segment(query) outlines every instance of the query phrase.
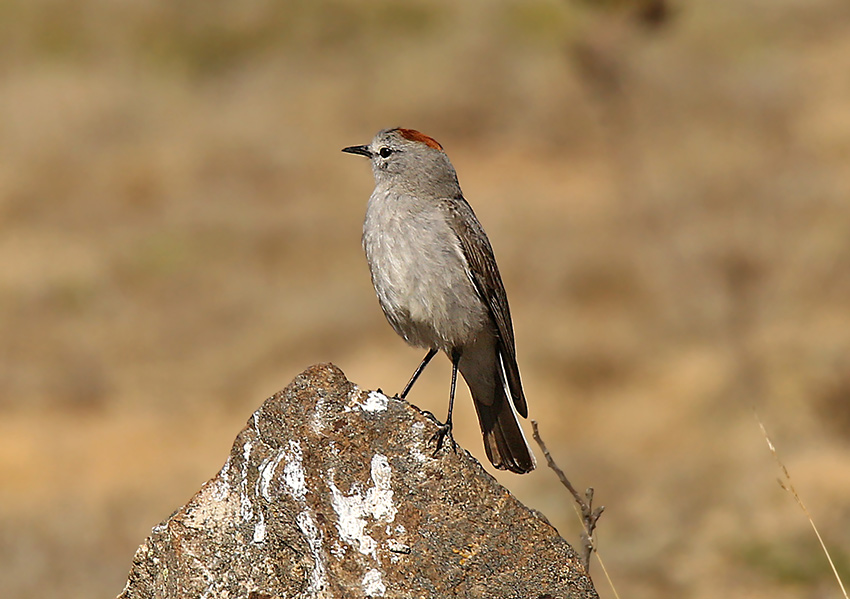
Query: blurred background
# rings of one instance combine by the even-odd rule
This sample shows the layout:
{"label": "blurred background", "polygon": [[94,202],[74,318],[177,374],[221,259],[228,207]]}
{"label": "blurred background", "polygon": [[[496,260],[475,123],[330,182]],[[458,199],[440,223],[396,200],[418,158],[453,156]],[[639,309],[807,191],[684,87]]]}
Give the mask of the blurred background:
{"label": "blurred background", "polygon": [[[0,4],[0,575],[4,598],[112,597],[122,589],[135,550],[146,535],[220,469],[238,432],[259,404],[312,363],[333,361],[360,387],[399,391],[423,355],[396,338],[377,305],[360,245],[361,222],[373,182],[367,161],[340,153],[343,146],[368,142],[378,129],[394,125],[420,129],[442,142],[495,248],[513,310],[519,358],[531,411],[558,462],[579,489],[592,485],[606,510],[597,528],[599,549],[621,597],[836,597],[839,591],[802,512],[776,482],[779,473],[753,415],[758,410],[845,577],[850,580],[850,5],[841,0],[578,2],[547,0],[266,1],[3,0]],[[581,529],[569,496],[545,465],[529,476],[495,474],[521,500],[542,511],[575,546]],[[409,400],[443,417],[451,370],[442,356],[425,372]],[[455,417],[457,440],[486,464],[468,392],[462,386]],[[602,598],[613,597],[596,563],[591,568]]]}

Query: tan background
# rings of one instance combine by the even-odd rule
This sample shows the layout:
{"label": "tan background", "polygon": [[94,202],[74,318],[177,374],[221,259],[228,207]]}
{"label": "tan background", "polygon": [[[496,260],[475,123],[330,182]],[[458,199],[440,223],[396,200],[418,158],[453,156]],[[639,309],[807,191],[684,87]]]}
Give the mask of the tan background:
{"label": "tan background", "polygon": [[[339,153],[343,146],[367,142],[378,128],[399,125],[421,129],[444,143],[464,189],[492,239],[511,301],[521,364],[531,410],[560,463],[579,487],[593,485],[607,510],[598,527],[601,552],[622,597],[836,597],[839,593],[802,514],[776,483],[778,472],[752,413],[758,409],[845,575],[850,578],[850,40],[850,10],[844,0],[698,1],[677,4],[668,24],[653,28],[618,13],[618,7],[549,1],[438,1],[168,2],[14,0],[0,4],[0,582],[3,597],[108,597],[120,592],[135,549],[149,531],[219,469],[234,437],[257,406],[313,362],[333,361],[361,386],[398,392],[422,355],[395,337],[376,305],[359,242],[361,219],[373,182],[365,160]],[[529,476],[498,475],[519,498],[544,512],[571,542],[580,532],[569,497],[543,467]],[[409,398],[442,418],[446,407],[449,365],[439,357]],[[456,438],[478,457],[484,456],[465,387],[456,411]],[[613,597],[594,563],[601,597]]]}

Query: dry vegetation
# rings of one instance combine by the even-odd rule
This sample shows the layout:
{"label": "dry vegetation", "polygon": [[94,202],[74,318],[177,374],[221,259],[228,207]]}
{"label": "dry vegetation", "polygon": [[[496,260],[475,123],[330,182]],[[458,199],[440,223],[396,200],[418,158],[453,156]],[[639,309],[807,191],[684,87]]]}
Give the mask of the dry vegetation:
{"label": "dry vegetation", "polygon": [[[367,141],[381,126],[402,125],[422,129],[443,142],[496,249],[513,308],[520,359],[532,412],[551,451],[577,487],[595,486],[597,503],[607,505],[597,540],[622,597],[837,597],[838,589],[804,518],[775,482],[776,470],[750,410],[757,406],[844,576],[850,579],[850,9],[843,0],[681,2],[668,26],[649,28],[588,5],[551,1],[474,1],[148,2],[13,0],[0,2],[0,573],[4,597],[106,597],[119,592],[138,542],[221,466],[235,434],[260,402],[313,362],[333,361],[361,385],[398,391],[422,356],[395,337],[378,310],[359,245],[360,221],[372,183],[366,164],[338,152],[344,146]],[[580,527],[558,479],[545,468],[525,477],[499,474],[501,480],[577,542]],[[409,399],[442,416],[450,371],[442,358],[423,377]],[[483,454],[469,400],[460,395],[456,439],[478,456]]]}

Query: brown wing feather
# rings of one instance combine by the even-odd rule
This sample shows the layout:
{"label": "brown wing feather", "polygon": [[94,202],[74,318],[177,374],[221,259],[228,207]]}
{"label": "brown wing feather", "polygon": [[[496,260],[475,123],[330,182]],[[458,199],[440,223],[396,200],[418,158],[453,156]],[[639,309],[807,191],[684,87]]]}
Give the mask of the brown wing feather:
{"label": "brown wing feather", "polygon": [[520,415],[527,418],[527,405],[522,388],[516,357],[515,342],[508,301],[491,245],[483,229],[470,206],[463,197],[451,201],[445,200],[442,205],[450,218],[450,224],[457,235],[465,258],[470,270],[469,275],[479,295],[488,307],[490,313],[496,325],[499,339],[499,351],[514,405]]}

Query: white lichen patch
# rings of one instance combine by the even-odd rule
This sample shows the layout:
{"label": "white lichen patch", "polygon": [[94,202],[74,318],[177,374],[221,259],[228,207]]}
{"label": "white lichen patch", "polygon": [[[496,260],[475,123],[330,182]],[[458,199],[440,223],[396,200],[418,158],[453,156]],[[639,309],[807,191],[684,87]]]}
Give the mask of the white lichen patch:
{"label": "white lichen patch", "polygon": [[253,506],[248,495],[248,468],[250,456],[253,445],[251,441],[246,441],[243,447],[243,461],[240,476],[240,513],[244,521],[250,521],[253,517]]}
{"label": "white lichen patch", "polygon": [[362,393],[359,388],[355,387],[349,395],[349,403],[355,404],[345,406],[343,411],[348,412],[357,409],[370,412],[384,411],[387,409],[389,398],[382,393],[375,391],[370,391],[363,400]]}
{"label": "white lichen patch", "polygon": [[388,397],[381,393],[374,391],[370,391],[366,398],[365,402],[361,406],[363,410],[372,412],[379,411],[386,411],[388,404]]}
{"label": "white lichen patch", "polygon": [[282,479],[288,493],[298,502],[303,502],[306,494],[306,488],[305,475],[302,462],[303,454],[299,441],[289,440],[289,450],[281,449],[272,457],[267,458],[259,465],[259,476],[257,482],[257,494],[261,495],[266,501],[273,501],[277,495],[277,491],[273,488],[276,474],[282,460],[284,464]]}
{"label": "white lichen patch", "polygon": [[326,585],[326,569],[322,552],[322,536],[320,531],[313,520],[309,511],[306,510],[299,513],[296,517],[296,523],[304,535],[308,543],[309,548],[314,561],[314,567],[310,577],[310,581],[307,591],[315,593],[322,590]]}
{"label": "white lichen patch", "polygon": [[362,587],[364,594],[368,597],[383,597],[386,592],[386,587],[383,582],[381,572],[376,569],[371,569],[365,573],[362,582]]}
{"label": "white lichen patch", "polygon": [[373,485],[363,494],[355,484],[348,496],[339,490],[331,475],[330,486],[332,493],[332,504],[337,516],[337,527],[342,539],[357,550],[376,559],[377,542],[366,532],[367,518],[380,522],[392,522],[398,510],[393,503],[393,492],[391,486],[391,468],[385,456],[377,454],[371,460],[371,477]]}
{"label": "white lichen patch", "polygon": [[258,489],[258,493],[267,501],[273,501],[273,497],[271,491],[272,482],[278,466],[285,456],[285,452],[281,450],[273,457],[267,458],[261,463],[259,468]]}
{"label": "white lichen patch", "polygon": [[366,499],[367,509],[374,519],[386,522],[392,522],[398,510],[393,503],[393,493],[391,485],[391,468],[386,457],[377,453],[372,459],[371,466],[371,476],[374,486],[367,491]]}
{"label": "white lichen patch", "polygon": [[258,544],[263,542],[265,540],[266,532],[266,526],[263,513],[260,511],[259,517],[259,521],[255,524],[253,538],[253,542]]}
{"label": "white lichen patch", "polygon": [[366,511],[364,507],[364,498],[355,490],[351,495],[347,496],[339,490],[332,480],[330,486],[332,494],[332,504],[337,516],[337,528],[342,539],[357,550],[366,555],[376,556],[375,552],[377,545],[376,541],[365,532],[366,520],[365,521]]}
{"label": "white lichen patch", "polygon": [[288,490],[295,500],[300,502],[304,501],[307,489],[306,488],[305,475],[303,467],[303,454],[299,441],[289,441],[290,450],[286,454],[283,478]]}

